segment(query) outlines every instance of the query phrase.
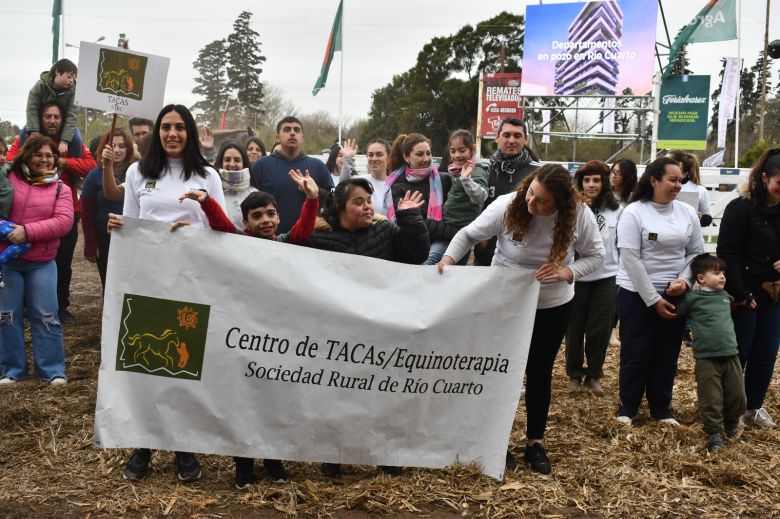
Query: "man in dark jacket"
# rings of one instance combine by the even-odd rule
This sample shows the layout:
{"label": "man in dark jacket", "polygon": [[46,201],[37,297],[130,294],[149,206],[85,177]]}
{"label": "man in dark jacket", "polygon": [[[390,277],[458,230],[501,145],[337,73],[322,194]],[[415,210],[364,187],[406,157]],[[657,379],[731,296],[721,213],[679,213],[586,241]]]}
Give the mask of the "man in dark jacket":
{"label": "man in dark jacket", "polygon": [[[483,211],[498,197],[514,190],[520,182],[540,165],[533,161],[529,151],[526,146],[528,142],[527,126],[523,120],[516,118],[506,118],[501,121],[496,139],[498,149],[489,160],[488,197],[483,206]],[[490,266],[496,244],[496,237],[490,240],[481,242],[474,247],[476,265]]]}
{"label": "man in dark jacket", "polygon": [[301,121],[292,116],[286,116],[277,125],[277,139],[281,148],[270,155],[258,159],[251,168],[251,182],[253,186],[274,196],[278,205],[281,220],[278,229],[279,234],[287,233],[299,217],[306,195],[299,190],[297,184],[288,177],[291,170],[307,171],[320,189],[328,191],[334,187],[331,175],[322,161],[306,156],[302,149],[304,137]]}

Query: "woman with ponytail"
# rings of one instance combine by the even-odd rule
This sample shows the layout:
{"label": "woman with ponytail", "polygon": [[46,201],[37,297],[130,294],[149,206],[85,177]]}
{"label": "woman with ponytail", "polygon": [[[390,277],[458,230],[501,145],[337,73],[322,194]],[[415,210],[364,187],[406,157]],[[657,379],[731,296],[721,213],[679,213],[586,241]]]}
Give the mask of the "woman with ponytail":
{"label": "woman with ponytail", "polygon": [[701,184],[698,156],[681,151],[672,151],[667,154],[667,157],[672,159],[678,163],[683,175],[681,182],[682,184],[681,193],[698,193],[698,199],[697,214],[702,227],[708,226],[712,223],[711,206],[709,194],[708,190]]}
{"label": "woman with ponytail", "polygon": [[[513,192],[499,197],[470,224],[459,231],[451,242],[438,266],[441,273],[446,265],[454,265],[476,242],[497,236],[497,244],[491,265],[517,269],[534,269],[541,284],[526,367],[526,387],[527,441],[524,458],[534,471],[546,474],[551,473],[551,465],[545,451],[543,441],[551,397],[551,384],[553,365],[569,321],[574,293],[574,282],[603,266],[605,251],[594,215],[574,188],[567,170],[559,165],[549,164],[532,171]],[[514,470],[516,463],[512,455],[507,452],[507,469]],[[580,256],[574,259],[575,250]]]}

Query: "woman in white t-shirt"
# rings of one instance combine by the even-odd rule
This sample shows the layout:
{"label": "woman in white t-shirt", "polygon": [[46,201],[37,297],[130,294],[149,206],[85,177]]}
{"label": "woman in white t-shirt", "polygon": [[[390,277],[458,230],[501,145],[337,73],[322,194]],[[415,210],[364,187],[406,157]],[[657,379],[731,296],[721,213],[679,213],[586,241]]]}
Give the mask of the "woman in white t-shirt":
{"label": "woman in white t-shirt", "polygon": [[[568,171],[559,165],[549,164],[536,169],[524,179],[515,191],[498,197],[471,223],[456,234],[438,265],[439,271],[461,259],[478,241],[497,237],[497,244],[491,265],[517,269],[532,269],[536,271],[536,278],[541,284],[526,367],[526,388],[527,440],[524,457],[534,471],[547,474],[552,470],[543,443],[550,402],[553,365],[561,344],[572,309],[571,301],[574,296],[573,282],[603,266],[605,251],[595,217],[575,190]],[[508,451],[507,468],[512,471],[517,465]],[[580,257],[574,260],[575,250]]]}
{"label": "woman in white t-shirt", "polygon": [[629,159],[622,159],[613,163],[610,172],[610,185],[615,196],[621,206],[626,206],[637,183],[637,168],[635,162]]}
{"label": "woman in white t-shirt", "polygon": [[709,192],[701,183],[698,158],[694,155],[681,151],[671,151],[666,155],[677,162],[681,169],[682,175],[682,187],[680,192],[687,193],[696,193],[698,196],[698,203],[696,209],[700,224],[703,227],[709,226],[712,222],[711,207]]}
{"label": "woman in white t-shirt", "polygon": [[[391,146],[388,141],[381,139],[374,139],[369,142],[366,153],[368,164],[369,174],[358,176],[369,181],[373,188],[372,199],[372,204],[375,214],[387,215],[387,208],[385,198],[385,184],[388,174],[388,168]],[[347,139],[342,147],[343,155],[343,164],[340,178],[341,182],[352,177],[355,168],[354,156],[357,152],[357,146],[354,139]],[[339,182],[334,182],[335,186]]]}
{"label": "woman in white t-shirt", "polygon": [[572,312],[566,336],[566,371],[569,378],[569,388],[575,392],[584,384],[598,397],[606,395],[600,383],[603,374],[602,369],[611,333],[615,309],[615,279],[618,269],[618,257],[616,245],[616,230],[620,206],[611,190],[609,181],[610,171],[606,163],[596,160],[585,163],[575,174],[575,185],[590,201],[590,208],[594,215],[605,247],[606,257],[604,265],[596,271],[576,280]]}
{"label": "woman in white t-shirt", "polygon": [[675,199],[681,188],[682,173],[676,161],[670,158],[660,158],[648,165],[638,183],[631,200],[621,213],[617,230],[620,267],[617,276],[617,305],[620,322],[621,357],[620,362],[620,406],[617,419],[629,425],[646,393],[651,417],[671,425],[678,425],[670,410],[672,391],[685,320],[676,318],[674,302],[690,287],[689,262],[703,251],[703,240],[697,214],[691,206]]}
{"label": "woman in white t-shirt", "polygon": [[[133,164],[127,169],[124,193],[124,216],[174,223],[182,221],[201,228],[209,228],[207,219],[198,202],[187,199],[179,201],[181,194],[190,190],[204,190],[224,209],[225,203],[219,174],[212,168],[201,154],[198,144],[198,130],[193,116],[185,106],[169,104],[162,109],[155,123],[148,152],[141,161]],[[147,448],[139,448],[134,450],[124,470],[124,479],[142,481],[148,474],[152,451]],[[200,464],[192,453],[176,451],[175,456],[178,477],[182,482],[201,478]],[[117,230],[122,228],[122,215],[109,214],[108,229]]]}

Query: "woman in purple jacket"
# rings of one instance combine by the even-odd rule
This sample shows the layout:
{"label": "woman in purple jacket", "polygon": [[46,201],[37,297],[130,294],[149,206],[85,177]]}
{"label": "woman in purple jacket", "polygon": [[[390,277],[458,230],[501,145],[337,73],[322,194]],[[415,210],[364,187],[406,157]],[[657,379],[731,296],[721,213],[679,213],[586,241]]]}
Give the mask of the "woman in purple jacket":
{"label": "woman in purple jacket", "polygon": [[[57,148],[47,136],[35,135],[28,138],[12,164],[8,179],[13,189],[13,200],[8,220],[17,223],[7,240],[14,244],[31,243],[31,249],[6,265],[4,274],[5,288],[0,289],[0,384],[11,384],[28,377],[24,335],[24,308],[27,308],[32,337],[33,356],[36,376],[54,385],[65,384],[64,347],[62,329],[58,318],[57,295],[57,268],[54,260],[61,238],[69,232],[73,224],[73,203],[70,188],[61,181],[56,166],[59,156]],[[10,245],[5,241],[0,244],[0,252]]]}

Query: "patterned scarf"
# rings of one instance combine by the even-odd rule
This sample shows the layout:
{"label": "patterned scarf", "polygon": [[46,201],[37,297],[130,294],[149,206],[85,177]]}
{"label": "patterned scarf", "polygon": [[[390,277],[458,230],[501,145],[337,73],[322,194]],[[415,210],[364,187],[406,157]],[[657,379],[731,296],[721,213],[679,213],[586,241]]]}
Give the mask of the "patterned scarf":
{"label": "patterned scarf", "polygon": [[463,164],[450,163],[448,166],[448,172],[451,177],[455,178],[459,178],[463,167]]}
{"label": "patterned scarf", "polygon": [[225,192],[240,193],[249,188],[250,182],[250,172],[248,168],[245,168],[239,171],[220,169],[219,174],[222,180],[222,187]]}
{"label": "patterned scarf", "polygon": [[505,174],[510,175],[510,182],[512,179],[513,175],[519,171],[519,170],[532,162],[531,156],[527,149],[523,149],[521,153],[515,156],[509,156],[503,155],[500,151],[496,151],[490,159],[489,170],[491,174]]}
{"label": "patterned scarf", "polygon": [[53,183],[59,180],[60,174],[59,167],[52,172],[38,175],[33,175],[30,171],[27,165],[23,164],[20,169],[21,177],[31,185],[43,185]]}
{"label": "patterned scarf", "polygon": [[395,223],[396,219],[391,187],[395,182],[403,174],[409,182],[418,182],[428,178],[430,187],[429,192],[428,203],[427,218],[438,221],[442,220],[443,191],[439,172],[435,167],[414,170],[407,167],[402,167],[390,173],[385,183],[385,202],[387,209],[387,218]]}

